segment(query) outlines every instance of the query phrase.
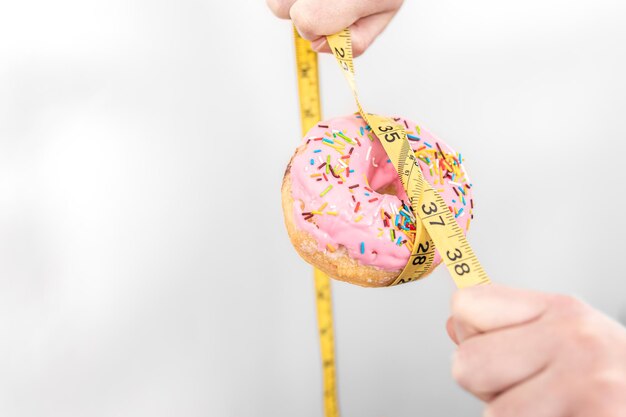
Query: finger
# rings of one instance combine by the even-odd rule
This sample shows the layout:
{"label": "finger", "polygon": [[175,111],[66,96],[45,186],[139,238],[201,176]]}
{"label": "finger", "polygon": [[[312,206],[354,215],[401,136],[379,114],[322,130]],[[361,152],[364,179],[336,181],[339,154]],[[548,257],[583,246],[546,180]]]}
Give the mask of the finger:
{"label": "finger", "polygon": [[455,316],[451,316],[451,325],[454,331],[457,338],[457,342],[460,342],[468,338],[473,336],[473,335],[482,333],[483,332],[466,322],[459,320],[455,320]]}
{"label": "finger", "polygon": [[266,0],[266,2],[271,11],[278,17],[282,19],[290,19],[289,12],[292,6],[297,0]]}
{"label": "finger", "polygon": [[510,288],[493,284],[488,285],[472,287],[457,291],[452,298],[451,307],[457,336],[461,342],[469,337],[479,333],[525,323],[539,318],[546,311],[550,295],[538,292]]}
{"label": "finger", "polygon": [[553,359],[556,348],[555,339],[552,334],[554,329],[539,322],[532,323],[489,332],[471,337],[460,344],[454,356],[452,371],[455,380],[468,391],[482,398],[489,397],[506,390],[531,378],[546,368]]}
{"label": "finger", "polygon": [[449,336],[454,343],[458,345],[459,343],[454,326],[453,318],[449,317],[446,323],[446,329]]}
{"label": "finger", "polygon": [[401,0],[385,1],[372,0],[350,1],[322,0],[298,0],[292,6],[290,10],[290,16],[300,35],[304,38],[311,41],[323,36],[330,35],[338,32],[351,25],[361,18],[371,15],[386,12],[393,10],[397,10],[402,2]]}
{"label": "finger", "polygon": [[548,369],[521,384],[516,386],[492,399],[487,406],[485,410],[484,417],[518,417],[522,416],[543,417],[563,417],[571,415],[568,410],[569,406],[569,401],[564,401],[563,388],[562,384],[558,383]]}
{"label": "finger", "polygon": [[331,51],[325,36],[323,36],[311,41],[311,43],[312,49],[317,52],[322,53],[330,53]]}
{"label": "finger", "polygon": [[[373,43],[376,38],[385,28],[394,16],[395,12],[387,12],[370,16],[360,19],[350,27],[353,51],[353,56],[358,57]],[[314,50],[321,53],[330,53],[331,51],[325,35],[312,41],[311,43]]]}
{"label": "finger", "polygon": [[290,17],[289,13],[292,6],[298,0],[266,0],[266,2],[271,11],[278,17],[282,19],[289,19]]}
{"label": "finger", "polygon": [[371,15],[358,20],[351,26],[351,30],[353,49],[353,55],[356,57],[361,55],[366,50],[367,50],[378,36],[384,30],[396,13],[396,10]]}

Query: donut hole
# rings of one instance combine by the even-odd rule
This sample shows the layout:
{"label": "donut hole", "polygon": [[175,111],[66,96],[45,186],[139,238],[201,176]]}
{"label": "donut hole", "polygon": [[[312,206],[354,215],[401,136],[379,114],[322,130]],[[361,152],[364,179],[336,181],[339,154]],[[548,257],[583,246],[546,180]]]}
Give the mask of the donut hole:
{"label": "donut hole", "polygon": [[382,195],[389,195],[399,197],[403,192],[403,187],[399,177],[392,164],[388,163],[375,169],[369,168],[365,174],[367,181],[366,181],[373,191]]}
{"label": "donut hole", "polygon": [[395,183],[390,183],[382,186],[376,189],[374,189],[374,191],[380,194],[384,194],[396,196],[397,194],[397,187]]}

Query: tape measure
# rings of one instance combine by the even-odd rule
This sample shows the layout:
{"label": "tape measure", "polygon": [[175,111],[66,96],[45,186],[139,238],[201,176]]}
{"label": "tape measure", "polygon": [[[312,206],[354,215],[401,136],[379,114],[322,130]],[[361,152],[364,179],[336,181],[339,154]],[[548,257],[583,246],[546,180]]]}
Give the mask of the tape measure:
{"label": "tape measure", "polygon": [[[323,374],[322,373],[324,413],[325,417],[339,417],[335,363],[333,319],[332,310],[331,283],[329,276],[315,268],[314,277],[317,311],[317,316]],[[296,54],[297,74],[302,134],[303,136],[317,123],[321,120],[321,105],[320,101],[317,53],[312,50],[309,42],[301,38],[294,27],[294,34]]]}
{"label": "tape measure", "polygon": [[[392,285],[414,281],[421,278],[432,269],[436,247],[458,288],[489,283],[489,279],[443,199],[424,178],[407,138],[405,128],[388,118],[366,113],[363,109],[358,98],[354,73],[352,47],[349,28],[339,33],[326,37],[335,57],[347,80],[353,94],[360,114],[380,141],[398,173],[413,209],[421,221],[416,223],[416,239],[408,263]],[[318,325],[323,371],[324,407],[325,417],[339,417],[336,376],[332,309],[331,286],[329,277],[321,271],[314,269]],[[303,137],[321,118],[321,109],[317,57],[309,42],[301,38],[294,28],[301,125]]]}
{"label": "tape measure", "polygon": [[378,138],[393,164],[407,193],[413,211],[421,221],[416,224],[416,239],[408,263],[392,285],[414,281],[424,276],[432,267],[436,248],[458,288],[489,283],[489,279],[444,200],[426,180],[408,141],[404,127],[396,123],[392,119],[365,112],[359,100],[355,79],[351,38],[349,29],[345,29],[341,32],[327,37],[328,43],[351,89],[360,114]]}

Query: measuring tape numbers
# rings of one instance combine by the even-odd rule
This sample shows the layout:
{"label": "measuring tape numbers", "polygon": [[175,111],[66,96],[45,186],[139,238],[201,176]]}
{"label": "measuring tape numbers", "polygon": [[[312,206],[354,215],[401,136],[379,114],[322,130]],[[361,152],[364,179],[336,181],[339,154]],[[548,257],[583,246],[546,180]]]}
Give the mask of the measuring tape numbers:
{"label": "measuring tape numbers", "polygon": [[[416,236],[412,252],[405,268],[391,285],[396,285],[417,280],[432,272],[436,249],[438,251],[458,288],[490,283],[489,279],[444,200],[425,179],[409,143],[405,129],[390,118],[364,112],[359,100],[355,79],[351,38],[349,28],[327,38],[329,45],[351,89],[360,114],[378,138],[393,164],[407,193],[412,208],[419,219],[416,223]],[[318,325],[322,365],[324,409],[325,417],[339,417],[332,308],[331,285],[329,277],[319,269],[314,269]],[[321,109],[317,55],[312,49],[309,42],[301,38],[294,28],[301,128],[303,137],[321,118]]]}
{"label": "measuring tape numbers", "polygon": [[[314,279],[316,298],[317,316],[322,366],[323,395],[324,411],[326,417],[339,417],[336,370],[331,290],[331,282],[329,277],[323,272],[314,267]],[[321,104],[320,99],[317,54],[311,47],[309,42],[301,38],[294,28],[300,116],[303,137],[313,126],[321,120]]]}
{"label": "measuring tape numbers", "polygon": [[418,280],[431,270],[436,248],[442,258],[457,287],[460,288],[489,283],[489,279],[455,219],[442,197],[425,179],[407,138],[406,129],[389,118],[365,112],[359,100],[355,78],[351,38],[349,28],[327,37],[328,43],[351,89],[360,114],[378,138],[393,164],[407,193],[412,209],[421,221],[416,224],[416,238],[408,263],[392,285]]}

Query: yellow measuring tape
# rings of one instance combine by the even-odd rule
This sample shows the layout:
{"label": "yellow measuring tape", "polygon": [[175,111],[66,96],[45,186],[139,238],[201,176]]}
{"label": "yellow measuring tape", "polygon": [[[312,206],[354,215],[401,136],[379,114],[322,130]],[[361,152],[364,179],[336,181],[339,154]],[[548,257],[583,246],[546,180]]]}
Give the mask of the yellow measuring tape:
{"label": "yellow measuring tape", "polygon": [[350,86],[360,114],[380,141],[398,173],[414,211],[421,221],[416,224],[416,240],[408,263],[392,285],[408,282],[419,279],[432,268],[436,247],[456,284],[460,288],[481,284],[489,283],[489,279],[444,200],[425,179],[407,138],[405,129],[389,118],[367,113],[363,109],[359,101],[355,80],[351,39],[349,29],[345,29],[341,32],[327,37],[328,43]]}
{"label": "yellow measuring tape", "polygon": [[[324,409],[326,417],[339,417],[335,364],[334,339],[331,290],[331,283],[329,277],[319,269],[314,269],[314,279],[316,295],[317,315],[323,374],[323,387]],[[320,100],[317,55],[311,48],[310,43],[300,37],[294,28],[300,112],[302,133],[302,137],[317,123],[321,120],[321,105]]]}
{"label": "yellow measuring tape", "polygon": [[[359,100],[355,80],[351,39],[349,29],[327,37],[329,45],[350,86],[360,114],[380,141],[398,173],[413,210],[421,221],[416,222],[416,238],[408,263],[391,286],[419,279],[432,270],[436,247],[458,288],[489,283],[489,279],[444,200],[425,179],[408,141],[405,129],[390,118],[364,112]],[[338,410],[330,279],[324,273],[316,269],[314,274],[317,297],[318,322],[323,369],[324,405],[326,417],[338,417]],[[303,40],[294,29],[296,50],[297,72],[301,119],[303,135],[321,119],[317,55],[311,48],[309,41]]]}

